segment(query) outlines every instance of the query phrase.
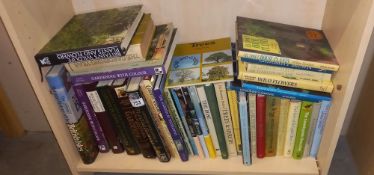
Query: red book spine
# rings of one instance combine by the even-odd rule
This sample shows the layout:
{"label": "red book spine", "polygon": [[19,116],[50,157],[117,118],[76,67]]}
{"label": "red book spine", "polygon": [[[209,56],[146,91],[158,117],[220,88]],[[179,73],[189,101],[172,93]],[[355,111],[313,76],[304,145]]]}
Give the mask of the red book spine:
{"label": "red book spine", "polygon": [[257,156],[258,158],[262,158],[265,157],[265,134],[266,128],[265,124],[266,120],[266,96],[264,95],[258,94],[256,98],[256,134],[257,142],[256,140],[257,146]]}

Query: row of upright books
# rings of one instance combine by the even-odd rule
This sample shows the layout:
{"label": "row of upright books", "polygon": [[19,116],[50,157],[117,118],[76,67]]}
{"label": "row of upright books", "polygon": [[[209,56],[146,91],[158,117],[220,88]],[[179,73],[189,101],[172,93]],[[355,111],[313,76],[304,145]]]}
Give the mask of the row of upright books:
{"label": "row of upright books", "polygon": [[189,43],[178,44],[178,32],[172,23],[155,25],[150,14],[143,14],[142,5],[75,15],[61,30],[35,57],[40,67],[54,65],[47,73],[46,78],[64,115],[66,123],[84,163],[93,163],[99,152],[126,153],[130,155],[142,154],[145,158],[157,158],[162,162],[167,162],[173,157],[187,162],[190,156],[197,156],[201,158],[228,158],[239,155],[243,156],[243,164],[249,165],[256,159],[275,156],[290,157],[297,159],[310,156],[316,157],[331,102],[332,82],[332,73],[338,69],[338,64],[322,32],[318,30],[304,28],[240,17],[236,21],[236,43],[231,43],[230,37]]}

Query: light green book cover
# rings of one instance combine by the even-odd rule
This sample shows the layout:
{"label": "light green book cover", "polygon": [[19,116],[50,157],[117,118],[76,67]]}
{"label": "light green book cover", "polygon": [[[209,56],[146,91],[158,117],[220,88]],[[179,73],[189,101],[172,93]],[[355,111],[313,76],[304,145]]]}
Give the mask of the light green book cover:
{"label": "light green book cover", "polygon": [[293,158],[297,159],[301,159],[302,158],[304,154],[304,150],[307,137],[308,131],[310,124],[311,117],[313,105],[313,102],[303,101],[301,105],[300,113],[297,128],[295,142],[294,149],[292,154]]}

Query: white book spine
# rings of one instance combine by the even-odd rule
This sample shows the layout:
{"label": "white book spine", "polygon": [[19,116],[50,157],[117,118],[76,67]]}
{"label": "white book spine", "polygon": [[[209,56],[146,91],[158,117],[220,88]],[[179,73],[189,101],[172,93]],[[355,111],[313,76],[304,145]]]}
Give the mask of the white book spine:
{"label": "white book spine", "polygon": [[293,150],[295,142],[297,126],[300,112],[301,104],[301,102],[292,100],[290,103],[288,115],[287,128],[285,143],[284,150],[284,156],[287,157],[291,157],[292,155]]}
{"label": "white book spine", "polygon": [[289,99],[282,98],[280,102],[280,111],[278,127],[278,131],[277,148],[277,156],[282,156],[284,155],[285,137],[286,139],[287,127],[288,117],[290,101]]}
{"label": "white book spine", "polygon": [[252,93],[249,93],[248,96],[249,114],[250,122],[250,135],[251,149],[252,161],[255,157],[256,158],[257,153],[256,136],[256,94]]}

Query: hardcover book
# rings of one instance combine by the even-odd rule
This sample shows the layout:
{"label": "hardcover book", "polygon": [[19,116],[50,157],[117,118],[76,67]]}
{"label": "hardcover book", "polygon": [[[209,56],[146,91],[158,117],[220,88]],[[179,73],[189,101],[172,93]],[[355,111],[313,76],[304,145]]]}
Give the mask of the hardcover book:
{"label": "hardcover book", "polygon": [[239,107],[240,121],[240,125],[242,144],[242,150],[243,164],[246,165],[250,165],[252,164],[251,159],[251,149],[249,132],[248,110],[247,106],[248,107],[247,103],[246,94],[245,92],[239,92]]}
{"label": "hardcover book", "polygon": [[308,157],[310,154],[310,149],[312,144],[314,133],[316,126],[319,113],[320,112],[321,102],[319,103],[314,103],[312,109],[311,119],[310,122],[310,126],[307,132],[307,137],[304,150],[304,154],[303,157]]}
{"label": "hardcover book", "polygon": [[35,59],[40,67],[53,65],[70,62],[74,62],[122,56],[125,54],[130,42],[143,15],[142,5],[134,5],[136,6],[131,6],[112,9],[80,14],[73,16],[55,36],[35,55]]}
{"label": "hardcover book", "polygon": [[280,104],[279,121],[278,126],[277,145],[277,151],[276,155],[279,156],[283,156],[284,154],[284,148],[286,135],[287,131],[288,113],[290,104],[290,100],[289,99],[281,98]]}
{"label": "hardcover book", "polygon": [[258,94],[256,98],[256,140],[257,146],[256,144],[257,152],[257,157],[259,158],[263,158],[265,157],[266,137],[266,96],[264,95]]}
{"label": "hardcover book", "polygon": [[331,105],[331,101],[322,101],[318,117],[317,122],[315,129],[312,143],[311,147],[310,156],[316,158],[320,145],[325,125],[329,111]]}
{"label": "hardcover book", "polygon": [[[235,141],[238,154],[240,154],[242,150],[241,139],[240,125],[238,101],[239,101],[238,98],[237,92],[235,90],[231,90],[227,89],[227,93],[229,104],[232,121],[233,123],[232,122],[234,133]],[[231,83],[227,83],[228,85]]]}
{"label": "hardcover book", "polygon": [[312,102],[303,101],[301,105],[299,120],[297,126],[297,130],[296,134],[295,143],[294,149],[292,154],[293,158],[297,159],[301,159],[303,156],[308,133],[308,130],[310,126],[311,114],[312,114],[313,104]]}
{"label": "hardcover book", "polygon": [[265,132],[265,142],[266,140],[265,147],[265,156],[268,157],[276,156],[277,148],[278,128],[280,111],[280,99],[276,97],[268,96],[266,98],[266,111]]}
{"label": "hardcover book", "polygon": [[264,64],[307,70],[322,72],[327,72],[331,73],[338,70],[339,66],[332,50],[324,34],[321,30],[300,27],[266,21],[242,17],[237,17],[236,21],[237,39],[238,59],[244,61],[253,63]]}
{"label": "hardcover book", "polygon": [[296,134],[299,117],[301,105],[301,102],[296,100],[291,100],[290,103],[288,115],[287,127],[285,143],[284,150],[284,156],[287,157],[291,157],[294,149],[295,143]]}
{"label": "hardcover book", "polygon": [[256,94],[250,93],[248,93],[248,104],[249,114],[250,134],[251,152],[252,162],[257,155],[256,130]]}

